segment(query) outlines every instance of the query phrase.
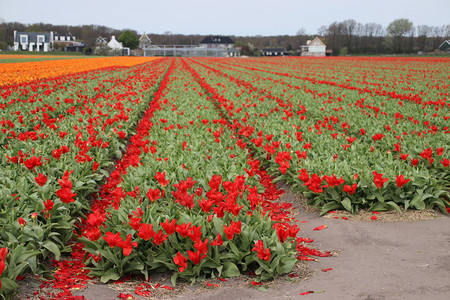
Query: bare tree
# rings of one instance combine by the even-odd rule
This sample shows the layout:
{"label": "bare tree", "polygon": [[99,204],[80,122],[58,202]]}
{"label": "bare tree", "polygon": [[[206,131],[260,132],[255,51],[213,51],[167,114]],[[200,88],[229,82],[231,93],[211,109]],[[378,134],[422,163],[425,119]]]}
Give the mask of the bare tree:
{"label": "bare tree", "polygon": [[420,51],[424,51],[426,50],[426,46],[427,40],[431,33],[432,33],[432,29],[430,26],[426,25],[418,25],[417,28],[417,44]]}
{"label": "bare tree", "polygon": [[345,37],[345,42],[344,42],[349,51],[352,52],[353,48],[353,37],[354,37],[357,26],[357,22],[355,20],[351,19],[341,22],[343,32],[346,38]]}
{"label": "bare tree", "polygon": [[303,28],[299,28],[301,29],[297,30],[296,35],[299,36],[305,36],[306,34],[306,30]]}

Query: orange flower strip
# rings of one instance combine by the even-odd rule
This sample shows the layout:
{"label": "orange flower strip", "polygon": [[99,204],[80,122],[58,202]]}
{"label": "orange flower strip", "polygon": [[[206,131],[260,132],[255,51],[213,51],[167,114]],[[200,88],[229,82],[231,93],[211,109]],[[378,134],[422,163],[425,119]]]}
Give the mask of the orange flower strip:
{"label": "orange flower strip", "polygon": [[46,78],[52,78],[64,75],[88,71],[114,66],[129,67],[147,62],[156,59],[155,57],[103,57],[99,58],[91,58],[75,59],[59,60],[32,62],[10,63],[0,64],[0,86],[10,85],[33,81]]}
{"label": "orange flower strip", "polygon": [[62,59],[67,58],[71,58],[76,57],[80,58],[80,56],[67,55],[61,56],[63,55],[38,55],[20,54],[1,54],[0,57],[0,62],[1,60],[12,59],[28,59],[47,58],[60,58]]}

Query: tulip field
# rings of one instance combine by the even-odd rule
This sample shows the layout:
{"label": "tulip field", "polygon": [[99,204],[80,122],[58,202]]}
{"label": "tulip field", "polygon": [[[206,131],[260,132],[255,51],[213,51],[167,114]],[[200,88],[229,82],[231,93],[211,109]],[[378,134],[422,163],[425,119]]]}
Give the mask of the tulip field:
{"label": "tulip field", "polygon": [[0,272],[1,294],[7,298],[13,296],[19,279],[26,274],[49,275],[48,261],[58,268],[54,281],[43,282],[43,287],[53,284],[64,291],[48,295],[48,299],[70,297],[72,289],[91,277],[98,277],[103,282],[115,281],[131,274],[147,278],[156,271],[170,274],[174,286],[178,280],[193,282],[210,278],[226,278],[252,272],[260,282],[291,272],[296,262],[330,254],[307,246],[310,240],[298,236],[300,228],[291,214],[291,205],[276,200],[284,193],[275,183],[283,183],[306,198],[308,204],[319,209],[322,215],[333,210],[372,211],[437,209],[446,215],[450,206],[450,113],[449,90],[450,58],[189,58],[109,57],[0,64],[0,143],[2,151],[0,169]]}

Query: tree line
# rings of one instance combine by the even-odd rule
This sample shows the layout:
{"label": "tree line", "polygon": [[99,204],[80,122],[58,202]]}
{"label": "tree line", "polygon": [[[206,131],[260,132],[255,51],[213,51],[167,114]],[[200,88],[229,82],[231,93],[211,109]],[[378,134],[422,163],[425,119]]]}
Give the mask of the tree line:
{"label": "tree line", "polygon": [[384,53],[391,54],[402,54],[422,52],[431,52],[436,50],[445,40],[450,39],[450,25],[436,26],[421,25],[415,26],[409,19],[397,19],[393,21],[385,28],[382,25],[374,23],[361,24],[351,19],[340,22],[334,22],[327,26],[322,26],[318,31],[318,35],[323,36],[327,47],[332,49],[334,55],[357,54],[380,54]]}
{"label": "tree line", "polygon": [[[298,30],[296,35],[260,36],[239,36],[229,35],[236,42],[236,46],[240,47],[242,55],[259,55],[261,48],[284,48],[288,53],[295,54],[301,45],[305,45],[307,41],[319,36],[326,45],[327,49],[331,49],[333,55],[382,54],[402,54],[435,51],[441,43],[450,38],[450,25],[436,26],[420,25],[416,26],[407,19],[398,19],[391,22],[386,28],[379,24],[375,23],[362,24],[352,19],[339,22],[334,22],[326,26],[321,26],[316,34],[307,34],[304,29]],[[120,30],[100,25],[80,25],[76,26],[58,25],[43,23],[25,24],[18,22],[1,22],[0,27],[0,49],[4,50],[13,45],[13,36],[14,30],[21,32],[45,32],[52,31],[59,34],[71,34],[76,37],[78,41],[83,41],[86,45],[86,51],[92,52],[97,38],[102,37],[109,39],[113,35],[118,37],[127,31],[138,37],[143,34],[131,29]],[[162,34],[147,33],[154,45],[170,44],[191,45],[197,45],[206,36],[195,34],[189,35],[166,32]]]}

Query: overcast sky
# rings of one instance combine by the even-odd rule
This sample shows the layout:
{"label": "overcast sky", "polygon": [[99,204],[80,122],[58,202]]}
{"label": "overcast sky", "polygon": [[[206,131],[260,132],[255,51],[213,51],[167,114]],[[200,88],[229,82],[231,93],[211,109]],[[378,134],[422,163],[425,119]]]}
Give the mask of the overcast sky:
{"label": "overcast sky", "polygon": [[295,35],[299,29],[304,28],[307,34],[315,34],[322,25],[328,25],[335,21],[353,19],[361,23],[374,22],[386,26],[395,19],[406,18],[416,25],[440,26],[449,24],[450,0],[292,0],[227,0],[221,1],[205,0],[14,0],[0,0],[0,21],[16,21],[27,24],[42,22],[57,25],[73,25],[92,24],[103,25],[117,29],[133,29],[141,33],[163,33],[167,31],[185,34],[216,34],[246,36],[259,35]]}

